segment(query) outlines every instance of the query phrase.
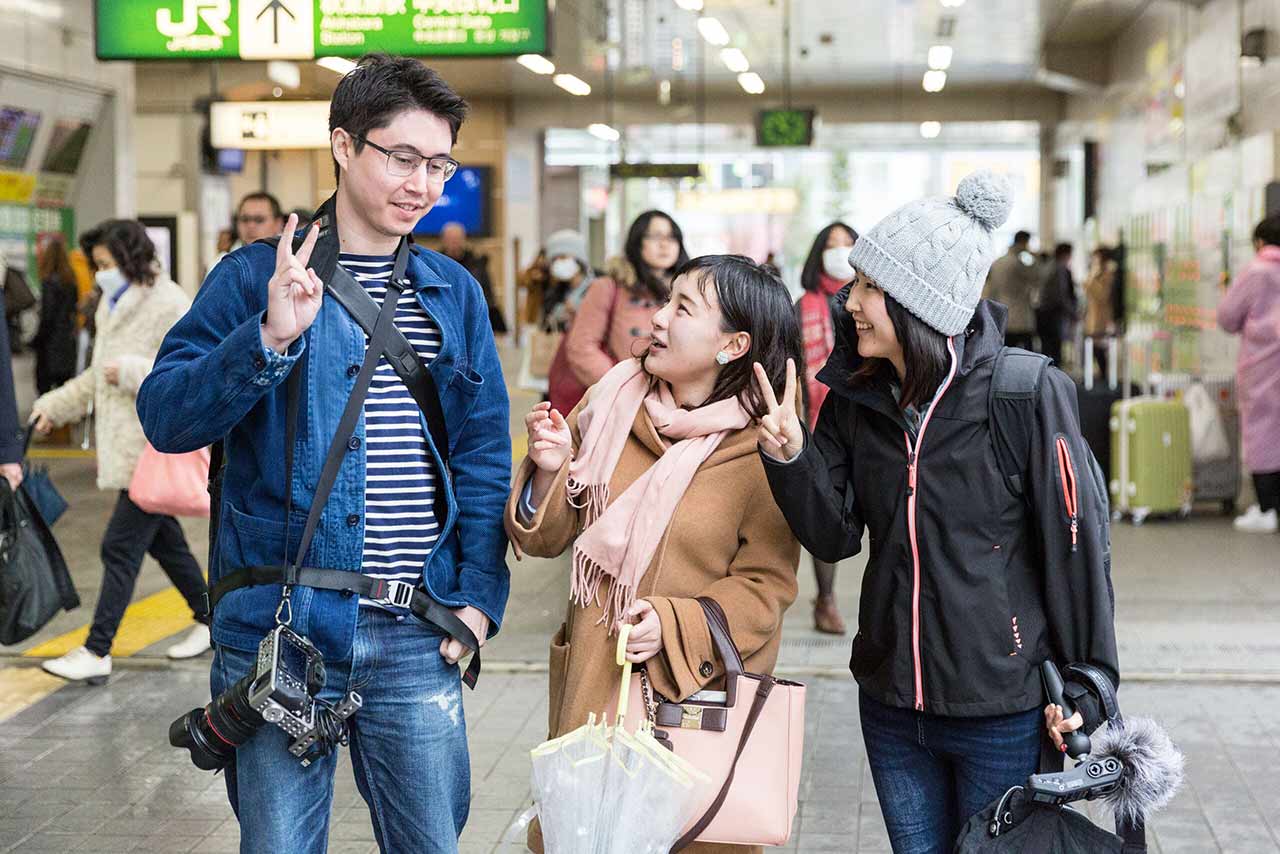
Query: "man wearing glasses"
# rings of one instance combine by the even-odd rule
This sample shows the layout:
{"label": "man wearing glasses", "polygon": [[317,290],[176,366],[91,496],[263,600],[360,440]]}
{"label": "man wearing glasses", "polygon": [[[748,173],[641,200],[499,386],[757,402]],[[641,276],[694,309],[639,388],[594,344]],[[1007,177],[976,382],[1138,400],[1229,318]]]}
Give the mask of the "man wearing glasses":
{"label": "man wearing glasses", "polygon": [[[349,571],[374,579],[362,592],[299,585],[290,589],[290,627],[315,643],[325,657],[328,678],[320,697],[333,703],[355,690],[364,704],[347,725],[355,776],[382,851],[453,852],[469,810],[470,783],[459,661],[470,651],[459,638],[416,616],[423,599],[456,616],[480,645],[496,631],[509,592],[501,516],[511,476],[508,400],[481,287],[458,263],[407,242],[413,227],[435,203],[459,164],[450,155],[468,106],[438,75],[415,60],[370,55],[340,81],[330,105],[331,148],[339,188],[304,235],[291,215],[279,246],[261,242],[233,252],[214,268],[190,311],[170,332],[137,401],[145,432],[161,452],[188,452],[224,438],[227,456],[210,574],[214,589],[245,567],[268,567],[294,560],[312,504],[325,508],[301,566]],[[266,725],[239,747],[226,775],[229,798],[240,822],[242,851],[325,852],[337,756],[334,752],[304,768],[288,750],[284,731]],[[212,689],[215,698],[253,670],[259,641],[276,626],[282,584],[257,582],[214,599]],[[370,339],[335,295],[343,270],[359,285],[388,316],[433,378],[448,435],[443,449],[419,399],[384,356],[361,371]],[[335,445],[333,460],[341,460],[327,502],[316,502],[319,482],[351,390],[371,375],[371,383],[351,439]],[[297,416],[292,448],[287,440],[291,412]]]}
{"label": "man wearing glasses", "polygon": [[237,241],[233,246],[233,250],[265,238],[279,236],[285,225],[285,217],[279,201],[272,194],[265,192],[254,192],[243,197],[238,206],[234,224]]}

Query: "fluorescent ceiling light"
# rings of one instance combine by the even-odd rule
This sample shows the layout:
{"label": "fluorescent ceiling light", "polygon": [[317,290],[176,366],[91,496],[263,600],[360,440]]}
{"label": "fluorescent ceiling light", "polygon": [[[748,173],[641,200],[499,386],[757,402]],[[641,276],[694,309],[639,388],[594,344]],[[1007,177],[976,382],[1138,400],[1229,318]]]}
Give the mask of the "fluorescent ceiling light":
{"label": "fluorescent ceiling light", "polygon": [[553,81],[556,85],[573,95],[578,96],[585,96],[590,94],[592,90],[589,84],[577,77],[571,74],[562,73],[554,76]]}
{"label": "fluorescent ceiling light", "polygon": [[699,17],[697,24],[697,28],[704,39],[713,46],[722,46],[727,45],[730,39],[727,31],[721,23],[715,17]]}
{"label": "fluorescent ceiling light", "polygon": [[946,8],[959,8],[964,4],[965,0],[940,0],[942,6]]}
{"label": "fluorescent ceiling light", "polygon": [[947,70],[951,64],[953,56],[953,48],[948,45],[934,45],[928,49],[928,64],[931,69],[940,70]]}
{"label": "fluorescent ceiling light", "polygon": [[759,75],[754,72],[746,72],[738,75],[738,81],[743,90],[750,94],[757,95],[765,92],[765,84]]}
{"label": "fluorescent ceiling light", "polygon": [[592,135],[599,139],[610,142],[614,142],[620,139],[620,132],[607,124],[599,123],[594,123],[588,126],[588,132]]}
{"label": "fluorescent ceiling light", "polygon": [[697,12],[701,11],[704,5],[703,0],[676,0],[677,6],[688,11]]}
{"label": "fluorescent ceiling light", "polygon": [[53,3],[46,0],[0,0],[0,10],[9,10],[26,13],[38,18],[50,21],[62,20],[64,16],[64,10],[61,3]]}
{"label": "fluorescent ceiling light", "polygon": [[270,80],[282,87],[289,88],[298,88],[301,83],[301,74],[299,66],[293,62],[273,60],[267,63],[267,75]]}
{"label": "fluorescent ceiling light", "polygon": [[922,82],[923,89],[927,92],[934,93],[942,91],[946,83],[947,75],[945,71],[937,70],[930,70],[925,72]]}
{"label": "fluorescent ceiling light", "polygon": [[933,139],[939,136],[942,128],[941,123],[936,121],[926,121],[921,123],[919,128],[921,136],[926,139]]}
{"label": "fluorescent ceiling light", "polygon": [[317,65],[342,75],[346,74],[357,67],[357,63],[351,60],[340,57],[325,57],[316,61]]}
{"label": "fluorescent ceiling light", "polygon": [[720,57],[725,66],[732,72],[737,73],[744,73],[750,70],[750,64],[744,53],[739,48],[723,48],[720,53]]}
{"label": "fluorescent ceiling light", "polygon": [[536,74],[543,75],[549,75],[554,73],[556,69],[554,64],[543,56],[536,54],[526,54],[518,56],[516,61],[527,69]]}

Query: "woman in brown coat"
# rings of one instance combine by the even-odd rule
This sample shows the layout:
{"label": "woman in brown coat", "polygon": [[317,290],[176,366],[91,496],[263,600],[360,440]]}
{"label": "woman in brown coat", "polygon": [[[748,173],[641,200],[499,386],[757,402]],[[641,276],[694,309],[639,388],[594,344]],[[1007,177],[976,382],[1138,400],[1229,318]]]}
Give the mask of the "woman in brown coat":
{"label": "woman in brown coat", "polygon": [[[646,667],[653,689],[676,702],[722,679],[723,674],[698,597],[712,597],[722,606],[748,672],[769,673],[777,660],[783,613],[797,594],[798,545],[773,500],[755,447],[754,420],[765,410],[752,381],[752,362],[761,361],[777,393],[795,394],[795,365],[801,357],[799,327],[785,287],[775,276],[741,256],[708,256],[691,261],[674,277],[670,301],[653,317],[651,346],[640,359],[628,360],[611,369],[567,419],[544,402],[527,417],[530,451],[516,479],[505,523],[518,552],[552,558],[574,547],[572,593],[566,620],[551,643],[549,734],[555,738],[603,713],[618,691],[619,670],[614,659],[618,622],[633,623],[627,658]],[[750,848],[693,844],[687,852],[745,854]],[[530,836],[530,847],[543,851],[536,825]]]}

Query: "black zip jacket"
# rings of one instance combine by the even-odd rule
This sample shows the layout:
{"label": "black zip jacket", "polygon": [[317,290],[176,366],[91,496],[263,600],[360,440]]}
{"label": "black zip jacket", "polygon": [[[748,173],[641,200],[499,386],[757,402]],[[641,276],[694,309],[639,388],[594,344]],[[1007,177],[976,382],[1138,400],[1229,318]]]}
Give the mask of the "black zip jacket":
{"label": "black zip jacket", "polygon": [[[803,451],[787,464],[763,455],[772,493],[800,542],[817,558],[833,562],[857,554],[868,529],[871,554],[864,578],[850,667],[861,689],[887,705],[958,717],[1010,714],[1047,704],[1038,668],[1042,661],[1091,663],[1118,686],[1107,503],[1080,432],[1075,385],[1053,366],[1045,372],[1037,406],[1024,497],[1015,495],[998,466],[988,420],[989,394],[995,358],[1003,344],[1005,308],[983,300],[964,334],[953,337],[953,373],[923,415],[918,435],[912,435],[887,383],[853,384],[851,367],[859,363],[852,318],[842,314],[834,353],[818,378],[832,388]],[[1067,695],[1081,709],[1088,732],[1101,723],[1099,703],[1078,684],[1068,683]]]}

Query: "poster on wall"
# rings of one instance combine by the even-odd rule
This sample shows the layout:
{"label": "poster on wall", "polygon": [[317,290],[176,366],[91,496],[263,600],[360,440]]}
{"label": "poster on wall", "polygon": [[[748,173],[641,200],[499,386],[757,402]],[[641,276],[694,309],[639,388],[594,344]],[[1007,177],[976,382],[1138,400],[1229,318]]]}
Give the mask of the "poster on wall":
{"label": "poster on wall", "polygon": [[357,57],[376,50],[402,56],[511,56],[549,52],[550,17],[548,0],[296,0],[95,0],[95,43],[98,60],[177,59],[181,60],[270,59],[306,60],[328,56]]}
{"label": "poster on wall", "polygon": [[92,129],[92,123],[76,119],[62,119],[56,123],[46,150],[42,168],[42,172],[66,175],[76,175]]}
{"label": "poster on wall", "polygon": [[25,168],[40,121],[40,113],[8,106],[0,106],[0,168],[21,171]]}

